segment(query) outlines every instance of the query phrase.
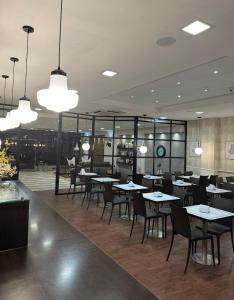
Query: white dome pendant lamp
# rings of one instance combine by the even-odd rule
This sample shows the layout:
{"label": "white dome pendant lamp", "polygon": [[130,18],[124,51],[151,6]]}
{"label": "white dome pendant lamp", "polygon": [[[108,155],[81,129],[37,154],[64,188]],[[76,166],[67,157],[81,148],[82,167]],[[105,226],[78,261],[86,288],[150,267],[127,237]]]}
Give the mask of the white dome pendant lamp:
{"label": "white dome pendant lamp", "polygon": [[[139,149],[140,153],[143,154],[147,153],[148,149],[146,145],[144,144],[144,140],[143,142]],[[143,120],[144,127],[143,129],[143,133],[145,136],[145,124]]]}
{"label": "white dome pendant lamp", "polygon": [[38,116],[38,113],[32,110],[31,111],[30,103],[30,99],[26,97],[27,87],[27,77],[28,69],[27,71],[28,59],[28,51],[29,37],[29,33],[33,33],[34,32],[34,28],[30,26],[26,25],[24,26],[23,27],[23,32],[24,30],[27,34],[26,51],[26,62],[25,77],[24,96],[19,99],[19,104],[17,109],[11,111],[11,117],[15,120],[19,121],[20,123],[25,124],[30,123],[36,120]]}
{"label": "white dome pendant lamp", "polygon": [[7,75],[2,75],[2,78],[4,78],[4,99],[2,112],[2,116],[0,118],[0,131],[4,131],[7,130],[7,125],[5,115],[5,104],[6,98],[5,100],[6,96],[5,98],[6,94],[6,80],[10,77]]}
{"label": "white dome pendant lamp", "polygon": [[46,107],[47,109],[55,112],[59,112],[68,111],[72,109],[78,105],[79,96],[75,90],[69,90],[67,86],[67,75],[60,67],[61,40],[62,13],[63,11],[63,0],[61,0],[60,10],[59,35],[58,59],[58,68],[51,72],[49,88],[47,89],[39,90],[37,93],[38,103],[42,106]]}
{"label": "white dome pendant lamp", "polygon": [[[12,116],[11,111],[8,111],[6,117],[6,121],[7,129],[12,129],[16,128],[20,126],[20,122]],[[11,108],[13,105],[14,93],[14,89],[15,71],[15,63],[19,61],[19,59],[14,57],[11,57],[10,60],[11,61],[13,62],[13,66],[12,79],[12,93],[11,104]]]}

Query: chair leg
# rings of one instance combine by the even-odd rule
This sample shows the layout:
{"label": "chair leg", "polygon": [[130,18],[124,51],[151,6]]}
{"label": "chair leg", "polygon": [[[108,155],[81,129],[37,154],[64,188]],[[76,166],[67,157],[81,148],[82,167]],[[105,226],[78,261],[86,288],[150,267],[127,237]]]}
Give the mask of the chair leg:
{"label": "chair leg", "polygon": [[105,203],[104,205],[101,217],[102,220],[105,212],[106,206],[106,205]]}
{"label": "chair leg", "polygon": [[85,198],[86,198],[87,192],[85,192],[83,198],[81,205],[82,206],[83,206]]}
{"label": "chair leg", "polygon": [[87,205],[87,209],[88,211],[91,201],[91,197],[93,196],[94,199],[94,194],[89,193],[88,203]]}
{"label": "chair leg", "polygon": [[231,236],[232,248],[234,253],[234,243],[233,234],[233,230],[230,231]]}
{"label": "chair leg", "polygon": [[109,224],[110,224],[112,217],[114,207],[113,203],[112,205],[111,212],[109,220]]}
{"label": "chair leg", "polygon": [[132,236],[132,232],[134,227],[135,221],[135,214],[133,217],[131,229],[130,234],[130,238]]}
{"label": "chair leg", "polygon": [[186,265],[184,271],[184,275],[187,271],[187,269],[190,257],[191,249],[191,243],[192,243],[190,239],[189,242],[187,254]]}
{"label": "chair leg", "polygon": [[149,237],[149,233],[150,229],[151,219],[149,217],[148,221],[148,225],[147,228],[148,226],[147,231],[147,239]]}
{"label": "chair leg", "polygon": [[174,240],[174,232],[172,232],[171,244],[170,245],[169,251],[167,256],[166,261],[170,260],[169,259],[173,244]]}
{"label": "chair leg", "polygon": [[130,213],[130,205],[128,202],[126,205],[128,213],[128,218],[130,223],[131,218]]}
{"label": "chair leg", "polygon": [[212,256],[213,264],[215,267],[215,261],[214,248],[214,244],[213,237],[211,237],[211,244]]}
{"label": "chair leg", "polygon": [[147,219],[145,217],[144,224],[144,229],[143,233],[142,242],[141,243],[143,244],[145,238],[146,228],[147,223]]}
{"label": "chair leg", "polygon": [[167,217],[166,215],[165,215],[164,219],[165,217],[164,222],[164,238],[168,237],[167,236]]}
{"label": "chair leg", "polygon": [[218,264],[220,264],[220,237],[218,236],[216,237],[217,241],[217,245],[218,259]]}
{"label": "chair leg", "polygon": [[121,204],[119,204],[119,218],[121,215]]}

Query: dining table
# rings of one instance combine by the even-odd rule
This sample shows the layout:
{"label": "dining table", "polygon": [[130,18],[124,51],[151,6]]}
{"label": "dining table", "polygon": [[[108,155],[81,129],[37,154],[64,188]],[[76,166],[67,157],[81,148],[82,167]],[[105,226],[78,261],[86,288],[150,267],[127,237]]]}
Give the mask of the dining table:
{"label": "dining table", "polygon": [[[148,201],[155,204],[155,212],[158,213],[159,213],[159,207],[161,203],[171,202],[172,201],[177,201],[181,199],[172,195],[165,194],[160,192],[151,192],[149,193],[143,193],[143,198]],[[163,238],[163,232],[159,227],[159,220],[157,217],[156,222],[156,227],[155,231],[154,229],[149,231],[149,236],[160,238]]]}
{"label": "dining table", "polygon": [[[128,196],[127,196],[129,201],[130,213],[131,216],[130,219],[132,219],[131,208],[131,201],[132,193],[133,191],[137,191],[146,190],[150,188],[148,187],[147,187],[130,182],[131,183],[121,184],[117,184],[113,185],[113,187],[119,190],[127,192]],[[122,215],[121,214],[121,218],[126,219],[128,220],[129,218],[130,217],[126,214]]]}
{"label": "dining table", "polygon": [[[227,218],[234,217],[234,213],[233,213],[215,208],[205,205],[193,205],[191,206],[185,207],[189,215],[198,219],[202,221],[202,230],[204,234],[207,234],[208,230],[208,225],[209,223],[217,221],[217,220]],[[202,243],[202,248],[201,252],[197,252],[192,255],[193,260],[198,263],[204,265],[213,265],[212,255],[208,253],[208,247],[207,240],[203,240]],[[219,259],[215,258],[215,264],[218,264],[218,260]]]}
{"label": "dining table", "polygon": [[192,186],[193,185],[195,184],[188,182],[187,182],[180,180],[176,180],[178,181],[173,181],[173,185],[179,187],[183,188]]}

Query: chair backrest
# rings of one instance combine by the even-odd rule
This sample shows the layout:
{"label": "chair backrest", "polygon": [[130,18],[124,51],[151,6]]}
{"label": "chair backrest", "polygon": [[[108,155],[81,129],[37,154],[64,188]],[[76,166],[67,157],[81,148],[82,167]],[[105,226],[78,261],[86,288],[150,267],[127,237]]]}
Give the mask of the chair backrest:
{"label": "chair backrest", "polygon": [[153,181],[149,179],[145,178],[143,178],[141,184],[141,185],[149,188],[150,189],[151,189],[153,185]]}
{"label": "chair backrest", "polygon": [[216,178],[217,185],[222,185],[224,182],[223,177],[217,177],[217,180]]}
{"label": "chair backrest", "polygon": [[114,193],[112,189],[112,185],[110,184],[105,184],[105,188],[103,196],[105,205],[106,203],[110,203],[111,202],[112,204],[114,197]]}
{"label": "chair backrest", "polygon": [[175,171],[174,173],[175,179],[176,181],[179,177],[180,176],[182,175],[182,172],[178,171]]}
{"label": "chair backrest", "polygon": [[209,184],[215,185],[216,186],[217,185],[217,181],[218,175],[210,175],[209,182]]}
{"label": "chair backrest", "polygon": [[171,203],[170,205],[171,209],[171,213],[173,229],[174,233],[180,234],[181,235],[187,238],[190,238],[191,236],[191,231],[190,224],[187,212],[185,208],[177,206]]}
{"label": "chair backrest", "polygon": [[85,192],[87,192],[87,193],[91,192],[92,188],[92,182],[90,177],[86,176],[84,176],[85,178]]}
{"label": "chair backrest", "polygon": [[193,175],[193,171],[187,171],[183,174],[186,176],[192,176]]}
{"label": "chair backrest", "polygon": [[133,197],[133,204],[134,214],[135,214],[145,217],[146,215],[146,209],[145,200],[142,195],[142,193],[138,192],[134,192],[132,193]]}
{"label": "chair backrest", "polygon": [[184,201],[186,193],[186,190],[185,189],[177,188],[179,189],[174,189],[173,194],[173,196],[180,198],[181,199],[177,201],[173,201],[174,204],[178,206],[183,207],[184,205]]}
{"label": "chair backrest", "polygon": [[163,194],[164,193],[167,194],[172,195],[173,191],[173,184],[171,179],[163,179],[162,182],[162,186],[161,190]]}
{"label": "chair backrest", "polygon": [[199,178],[194,177],[190,177],[189,182],[197,185],[199,184]]}
{"label": "chair backrest", "polygon": [[[234,213],[234,201],[231,197],[230,199],[228,198],[216,197],[213,199],[213,203],[214,207],[219,209]],[[230,227],[232,226],[233,218],[226,218],[222,219],[216,220],[216,224],[217,223]]]}
{"label": "chair backrest", "polygon": [[135,177],[134,183],[140,185],[142,184],[143,176],[143,174],[136,174]]}
{"label": "chair backrest", "polygon": [[73,185],[76,183],[76,179],[75,170],[70,170],[70,184]]}
{"label": "chair backrest", "polygon": [[208,186],[208,176],[204,176],[202,174],[199,179],[199,184],[200,186],[204,186],[204,187]]}
{"label": "chair backrest", "polygon": [[163,175],[165,179],[167,179],[171,180],[172,178],[172,174],[169,172],[164,172],[164,175]]}
{"label": "chair backrest", "polygon": [[124,173],[121,173],[120,178],[120,184],[122,184],[127,183],[128,175]]}
{"label": "chair backrest", "polygon": [[193,188],[193,204],[196,205],[201,204],[208,205],[208,198],[206,190],[206,187],[198,185],[194,185]]}
{"label": "chair backrest", "polygon": [[232,176],[228,176],[227,178],[226,176],[226,181],[229,182],[234,182],[234,177]]}

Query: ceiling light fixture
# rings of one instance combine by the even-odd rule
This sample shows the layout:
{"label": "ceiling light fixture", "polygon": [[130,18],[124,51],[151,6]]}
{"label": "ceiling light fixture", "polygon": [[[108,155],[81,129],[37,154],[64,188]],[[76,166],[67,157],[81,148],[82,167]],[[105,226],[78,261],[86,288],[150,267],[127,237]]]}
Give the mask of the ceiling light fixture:
{"label": "ceiling light fixture", "polygon": [[179,98],[183,97],[181,95],[177,95],[177,98],[181,99]]}
{"label": "ceiling light fixture", "polygon": [[117,75],[118,73],[114,71],[108,70],[106,70],[101,73],[101,74],[106,77],[113,77]]}
{"label": "ceiling light fixture", "polygon": [[43,106],[50,110],[55,112],[59,112],[68,111],[74,108],[78,105],[79,97],[76,90],[68,90],[67,83],[67,75],[60,67],[61,40],[61,35],[63,4],[63,0],[61,0],[60,10],[59,29],[59,34],[58,57],[58,68],[51,72],[49,88],[41,90],[37,92],[38,103]]}
{"label": "ceiling light fixture", "polygon": [[[201,141],[200,138],[201,140],[200,133],[200,120],[198,122],[198,132],[199,140],[197,146],[194,151],[195,151],[195,153],[199,156],[201,156],[203,152],[203,149],[201,145]],[[201,117],[199,117],[197,118],[201,119]]]}
{"label": "ceiling light fixture", "polygon": [[132,95],[129,97],[133,99],[135,97]]}
{"label": "ceiling light fixture", "polygon": [[150,91],[153,93],[156,91],[153,89]]}
{"label": "ceiling light fixture", "polygon": [[181,82],[179,81],[178,80],[177,85],[181,85]]}
{"label": "ceiling light fixture", "polygon": [[[147,146],[143,143],[145,142],[143,141],[141,146],[140,146],[139,150],[141,154],[145,154],[148,150]],[[143,124],[143,134],[145,137],[145,121]],[[139,122],[138,125],[140,125]]]}
{"label": "ceiling light fixture", "polygon": [[214,74],[216,75],[220,73],[219,72],[218,70],[214,70],[213,73]]}
{"label": "ceiling light fixture", "polygon": [[[16,128],[20,126],[20,122],[12,116],[12,115],[11,111],[8,111],[6,117],[6,123],[7,129],[12,129]],[[11,102],[11,106],[12,108],[14,97],[14,90],[15,72],[15,63],[19,61],[19,59],[14,57],[11,57],[10,60],[11,61],[13,62],[12,80],[12,93]]]}
{"label": "ceiling light fixture", "polygon": [[211,28],[211,26],[205,23],[198,20],[195,21],[188,25],[182,28],[182,31],[186,32],[192,35],[196,35],[207,30]]}
{"label": "ceiling light fixture", "polygon": [[159,103],[159,100],[155,100],[155,103]]}
{"label": "ceiling light fixture", "polygon": [[2,116],[0,118],[0,131],[4,131],[7,130],[7,127],[5,115],[5,106],[6,98],[5,100],[6,92],[6,80],[10,77],[7,75],[2,75],[2,77],[4,80],[4,99],[2,111]]}
{"label": "ceiling light fixture", "polygon": [[163,116],[158,118],[161,119],[163,120],[168,118]]}
{"label": "ceiling light fixture", "polygon": [[24,96],[19,99],[19,104],[17,109],[11,111],[11,117],[16,120],[23,124],[26,124],[36,120],[38,116],[38,113],[32,110],[31,111],[30,103],[30,99],[26,97],[27,88],[27,84],[28,64],[28,53],[29,37],[29,33],[33,33],[34,32],[34,28],[30,26],[26,25],[24,26],[23,27],[23,31],[26,32],[27,36],[26,45],[26,52],[25,71],[24,91]]}
{"label": "ceiling light fixture", "polygon": [[207,87],[205,90],[204,88],[204,92],[208,92],[208,91]]}
{"label": "ceiling light fixture", "polygon": [[196,114],[200,114],[198,115],[205,113],[201,111],[197,111]]}

